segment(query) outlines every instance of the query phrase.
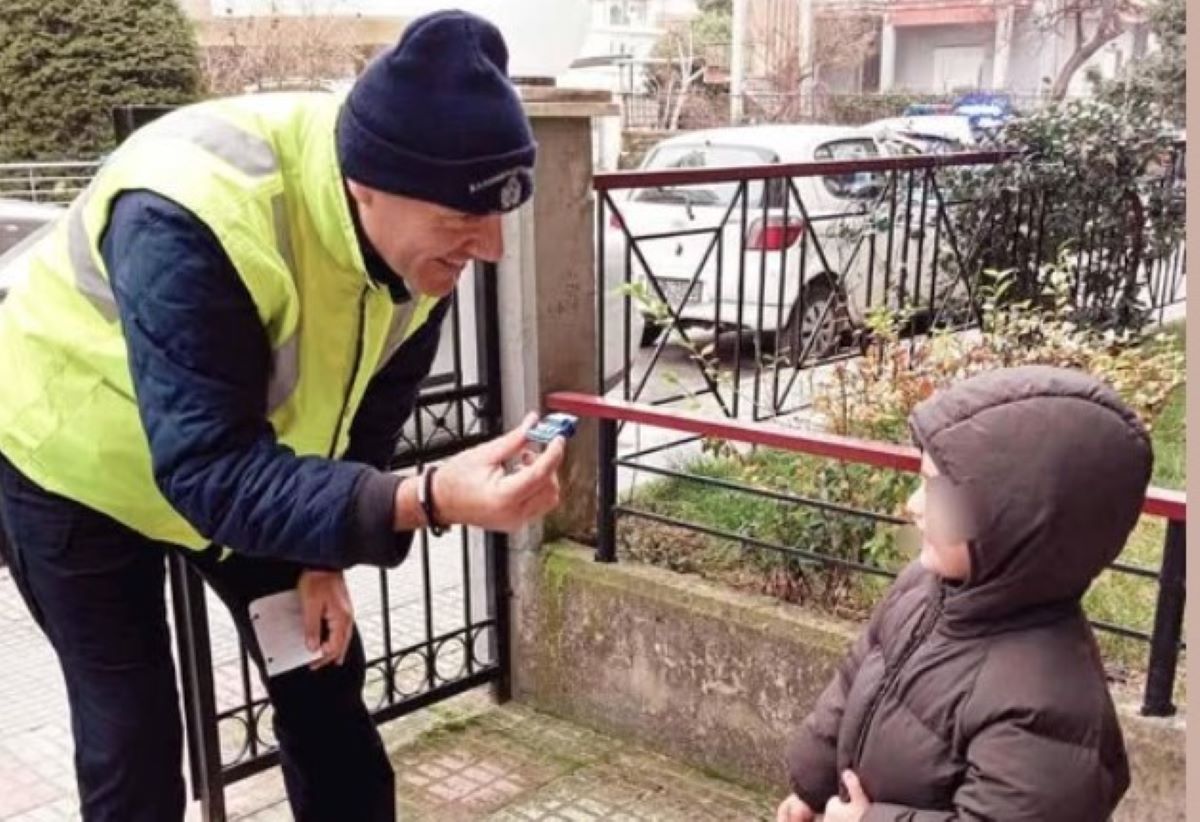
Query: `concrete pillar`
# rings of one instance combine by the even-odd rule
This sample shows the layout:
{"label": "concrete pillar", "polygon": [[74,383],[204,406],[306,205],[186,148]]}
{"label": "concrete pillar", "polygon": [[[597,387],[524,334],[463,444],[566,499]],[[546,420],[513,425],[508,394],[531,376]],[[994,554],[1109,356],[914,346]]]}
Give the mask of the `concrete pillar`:
{"label": "concrete pillar", "polygon": [[816,84],[814,54],[815,21],[813,0],[799,0],[798,9],[799,24],[798,41],[798,62],[801,73],[801,80],[799,90],[801,97],[801,112],[806,115],[815,113],[815,106],[812,97]]}
{"label": "concrete pillar", "polygon": [[[523,90],[538,149],[534,200],[504,222],[505,256],[498,265],[503,412],[505,428],[513,427],[529,410],[541,411],[544,395],[556,391],[596,392],[595,278],[592,124],[595,119],[620,113],[609,92],[540,88]],[[514,694],[522,691],[523,674],[520,661],[534,658],[528,648],[539,640],[534,631],[540,561],[538,550],[543,540],[564,534],[586,539],[594,532],[596,510],[597,442],[595,423],[584,422],[568,447],[562,478],[563,505],[542,525],[510,536],[508,558]]]}
{"label": "concrete pillar", "polygon": [[747,0],[733,0],[732,5],[730,77],[730,120],[733,125],[741,124],[744,114],[744,85],[746,69],[745,62],[745,51]]}
{"label": "concrete pillar", "polygon": [[1010,4],[999,7],[995,27],[995,32],[993,66],[991,85],[994,90],[1002,90],[1008,87],[1014,29],[1015,7]]}
{"label": "concrete pillar", "polygon": [[880,47],[880,91],[889,91],[894,87],[895,81],[896,57],[896,33],[895,26],[889,21],[885,19],[882,27]]}

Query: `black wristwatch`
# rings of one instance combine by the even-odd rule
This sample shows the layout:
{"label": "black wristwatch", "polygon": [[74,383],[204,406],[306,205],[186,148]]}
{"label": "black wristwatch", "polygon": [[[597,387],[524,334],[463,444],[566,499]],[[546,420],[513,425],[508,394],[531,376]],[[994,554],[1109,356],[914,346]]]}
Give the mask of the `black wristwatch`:
{"label": "black wristwatch", "polygon": [[420,479],[418,487],[418,502],[426,521],[426,528],[435,537],[443,535],[447,530],[446,526],[439,524],[435,513],[436,509],[433,498],[433,478],[438,469],[435,465],[425,470]]}

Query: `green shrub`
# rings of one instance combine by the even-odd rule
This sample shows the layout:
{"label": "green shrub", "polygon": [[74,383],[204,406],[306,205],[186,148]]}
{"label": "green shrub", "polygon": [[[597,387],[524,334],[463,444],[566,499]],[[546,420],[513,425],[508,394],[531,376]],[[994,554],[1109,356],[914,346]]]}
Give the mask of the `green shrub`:
{"label": "green shrub", "polygon": [[[983,326],[979,331],[902,340],[905,317],[881,311],[870,317],[871,334],[864,356],[812,373],[810,391],[818,427],[837,434],[886,442],[909,443],[907,420],[914,407],[937,390],[989,369],[1030,364],[1055,365],[1083,370],[1109,382],[1151,428],[1183,382],[1183,356],[1178,336],[1167,332],[1154,335],[1098,329],[1076,323],[1068,289],[1074,274],[1067,263],[1044,270],[1045,290],[1036,299],[1010,300],[1005,297],[1014,280],[1010,274],[990,272],[982,292]],[[895,569],[906,560],[895,526],[845,514],[761,498],[675,479],[642,487],[633,500],[634,506],[734,534],[843,560]],[[718,539],[633,519],[624,521],[621,533],[624,554],[643,561],[722,579],[742,587],[843,614],[861,614],[875,599],[881,582],[837,565],[825,565],[781,552],[762,550],[736,538]],[[761,449],[742,454],[723,443],[710,443],[707,455],[687,465],[685,471],[892,516],[902,516],[904,503],[915,487],[915,478],[892,471]],[[708,350],[692,352],[715,377],[727,380]],[[1153,589],[1150,585],[1135,610],[1152,609]]]}
{"label": "green shrub", "polygon": [[999,164],[948,173],[946,181],[952,200],[962,202],[953,210],[957,233],[970,276],[992,267],[1014,271],[1014,297],[1035,297],[1039,288],[1038,269],[1042,262],[1073,254],[1079,281],[1073,292],[1079,321],[1120,329],[1137,327],[1148,319],[1141,289],[1147,267],[1173,253],[1182,241],[1185,224],[1183,193],[1170,169],[1175,160],[1175,134],[1165,124],[1161,107],[1148,95],[1135,95],[1119,105],[1104,99],[1075,100],[1010,121],[996,140],[1016,155]]}
{"label": "green shrub", "polygon": [[110,149],[114,142],[111,108],[125,104],[180,104],[194,99],[201,90],[195,36],[176,0],[4,0],[0,21],[0,161],[89,159]]}

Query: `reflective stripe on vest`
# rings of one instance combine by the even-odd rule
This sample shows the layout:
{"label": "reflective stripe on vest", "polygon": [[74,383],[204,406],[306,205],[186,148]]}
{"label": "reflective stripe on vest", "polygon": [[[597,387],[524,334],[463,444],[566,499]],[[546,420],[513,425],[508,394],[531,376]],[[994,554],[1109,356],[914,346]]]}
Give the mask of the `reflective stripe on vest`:
{"label": "reflective stripe on vest", "polygon": [[[248,176],[261,176],[278,172],[279,165],[274,151],[268,142],[220,118],[185,111],[172,119],[162,131],[168,135],[187,139]],[[68,211],[68,233],[69,251],[77,288],[107,321],[116,323],[118,312],[112,288],[95,263],[82,216],[92,195],[89,186]],[[283,345],[273,349],[271,356],[272,367],[267,390],[267,415],[279,409],[291,395],[299,380],[299,339],[294,333]],[[271,202],[277,247],[291,272],[297,270],[284,197],[280,194],[273,197]],[[402,338],[389,347],[388,357],[402,344]]]}
{"label": "reflective stripe on vest", "polygon": [[272,351],[264,410],[279,442],[299,455],[328,456],[344,454],[352,421],[371,377],[425,323],[437,300],[425,297],[394,307],[387,289],[372,283],[365,269],[336,156],[334,133],[340,99],[327,95],[268,95],[199,104],[173,113],[140,129],[108,158],[94,180],[60,220],[3,262],[15,284],[0,308],[0,369],[10,377],[0,397],[0,450],[24,474],[47,489],[106,514],[153,539],[199,548],[207,544],[161,494],[137,408],[127,352],[100,243],[113,202],[125,190],[147,190],[180,204],[211,230],[249,292]]}
{"label": "reflective stripe on vest", "polygon": [[90,187],[78,199],[70,208],[67,215],[68,249],[76,285],[81,294],[93,305],[108,322],[115,323],[118,318],[116,303],[110,284],[102,275],[92,256],[92,250],[83,221],[83,213],[90,199]]}
{"label": "reflective stripe on vest", "polygon": [[279,169],[278,159],[270,143],[258,136],[245,131],[227,120],[194,110],[183,110],[163,122],[162,135],[183,138],[201,147],[227,164],[250,177],[260,177],[276,173]]}
{"label": "reflective stripe on vest", "polygon": [[[204,113],[183,111],[168,121],[169,125],[162,129],[164,135],[182,137],[194,143],[248,176],[258,177],[278,172],[279,164],[273,149],[267,141],[243,130],[228,121]],[[81,195],[70,209],[68,231],[69,250],[78,288],[109,322],[116,322],[118,317],[115,299],[110,286],[101,274],[93,259],[82,216],[90,197],[90,186]],[[295,266],[282,195],[272,201],[277,216],[276,224],[281,252],[294,272]]]}

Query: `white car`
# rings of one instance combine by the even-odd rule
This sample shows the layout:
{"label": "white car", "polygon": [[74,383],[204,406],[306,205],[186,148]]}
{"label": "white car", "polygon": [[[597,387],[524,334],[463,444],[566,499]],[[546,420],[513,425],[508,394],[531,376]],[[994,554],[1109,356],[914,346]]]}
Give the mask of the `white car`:
{"label": "white car", "polygon": [[3,263],[8,254],[43,227],[51,223],[65,212],[65,207],[58,205],[11,199],[0,199],[0,302],[4,299],[10,286],[8,279],[13,275],[5,273]]}
{"label": "white car", "polygon": [[894,154],[940,154],[969,149],[977,145],[977,140],[968,118],[960,115],[924,115],[882,119],[863,126],[864,130],[886,145]]}
{"label": "white car", "polygon": [[[929,290],[910,276],[929,266],[930,249],[920,250],[920,242],[903,243],[903,233],[920,240],[922,222],[914,212],[906,218],[902,192],[895,218],[880,225],[880,197],[888,183],[886,174],[864,171],[836,175],[792,178],[793,195],[786,180],[749,181],[745,209],[737,198],[741,184],[732,182],[613,191],[616,213],[609,209],[605,249],[606,288],[624,281],[629,254],[629,279],[658,302],[660,289],[680,325],[744,331],[761,330],[776,341],[776,353],[795,362],[803,356],[824,357],[836,351],[850,327],[862,323],[870,307],[897,303],[901,294]],[[885,154],[877,140],[862,128],[812,125],[772,125],[697,131],[666,139],[648,153],[640,169],[646,171],[875,158]],[[653,309],[644,313],[643,346],[652,343],[663,330]],[[636,240],[630,249],[622,224]]]}

